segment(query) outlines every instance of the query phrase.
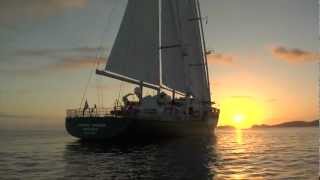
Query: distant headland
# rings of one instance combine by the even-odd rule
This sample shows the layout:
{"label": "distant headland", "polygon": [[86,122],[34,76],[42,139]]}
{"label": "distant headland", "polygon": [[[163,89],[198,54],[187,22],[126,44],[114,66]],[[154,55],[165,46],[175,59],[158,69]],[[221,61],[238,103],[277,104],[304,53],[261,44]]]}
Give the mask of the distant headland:
{"label": "distant headland", "polygon": [[286,122],[274,125],[268,125],[264,124],[258,125],[254,125],[250,128],[256,129],[254,128],[272,128],[276,127],[278,128],[295,127],[315,127],[319,126],[319,120],[316,120],[312,121],[294,121]]}
{"label": "distant headland", "polygon": [[[278,124],[272,125],[262,124],[258,125],[254,125],[250,128],[248,129],[253,129],[270,128],[280,128],[297,127],[319,127],[319,120],[316,120],[312,121],[294,121],[286,122]],[[226,125],[228,126],[218,126],[219,129],[235,129],[235,127]]]}

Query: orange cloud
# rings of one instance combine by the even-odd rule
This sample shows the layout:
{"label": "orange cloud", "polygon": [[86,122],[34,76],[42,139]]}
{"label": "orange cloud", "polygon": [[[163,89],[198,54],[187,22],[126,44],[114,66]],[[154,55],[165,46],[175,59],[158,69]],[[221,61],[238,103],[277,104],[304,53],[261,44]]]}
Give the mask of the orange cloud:
{"label": "orange cloud", "polygon": [[0,112],[0,117],[3,118],[35,118],[33,116],[27,115],[20,115],[8,113]]}
{"label": "orange cloud", "polygon": [[271,48],[271,50],[272,56],[277,59],[286,61],[291,63],[296,63],[311,62],[319,60],[320,56],[320,54],[295,48],[292,49],[281,46],[275,46]]}
{"label": "orange cloud", "polygon": [[72,53],[96,53],[98,52],[98,48],[92,47],[76,47],[78,48],[60,49],[20,49],[14,52],[14,55],[23,56],[52,56],[57,54]]}
{"label": "orange cloud", "polygon": [[67,57],[65,58],[64,58],[60,61],[58,63],[54,64],[48,66],[48,69],[78,69],[87,68],[91,68],[98,63],[98,64],[102,64],[105,63],[106,60],[102,58],[84,57]]}
{"label": "orange cloud", "polygon": [[267,103],[274,103],[278,101],[278,99],[272,98],[265,100]]}
{"label": "orange cloud", "polygon": [[69,8],[81,8],[85,7],[88,1],[89,0],[4,0],[6,1],[1,1],[0,12],[0,23],[5,24],[11,24],[17,22],[21,18],[32,18],[30,19],[47,17],[49,16],[61,13],[64,9]]}
{"label": "orange cloud", "polygon": [[234,57],[230,55],[219,53],[213,53],[215,54],[211,54],[207,55],[207,59],[209,64],[233,64],[234,62]]}
{"label": "orange cloud", "polygon": [[7,74],[29,76],[35,76],[39,77],[39,74],[46,73],[49,71],[52,72],[64,70],[75,70],[84,69],[101,68],[100,64],[101,65],[104,65],[107,59],[103,58],[99,58],[79,56],[79,57],[70,56],[68,57],[60,57],[57,62],[48,64],[48,65],[29,68],[14,68],[6,69],[0,68],[0,73]]}
{"label": "orange cloud", "polygon": [[[15,56],[21,57],[25,59],[35,59],[35,57],[40,59],[45,58],[49,61],[48,65],[43,66],[39,67],[16,69],[16,68],[10,69],[12,70],[0,68],[0,72],[4,73],[5,72],[12,72],[19,71],[19,73],[24,74],[34,75],[38,74],[43,70],[62,70],[66,69],[71,70],[87,68],[93,68],[95,64],[101,65],[105,64],[106,60],[105,56],[98,58],[96,56],[98,53],[98,48],[90,47],[75,47],[77,48],[55,49],[21,49],[12,52],[12,55]],[[102,49],[104,48],[99,48]]]}

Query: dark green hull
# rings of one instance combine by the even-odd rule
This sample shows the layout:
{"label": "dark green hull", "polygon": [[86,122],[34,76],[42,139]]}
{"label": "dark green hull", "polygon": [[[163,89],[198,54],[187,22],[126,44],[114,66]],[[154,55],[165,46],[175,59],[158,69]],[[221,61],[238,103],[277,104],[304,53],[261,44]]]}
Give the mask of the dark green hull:
{"label": "dark green hull", "polygon": [[69,134],[75,137],[82,139],[111,139],[121,137],[168,137],[175,136],[173,137],[194,136],[204,136],[213,134],[216,127],[216,123],[217,119],[211,123],[202,120],[186,121],[173,121],[151,120],[144,120],[125,117],[113,117],[80,117],[66,118],[66,128]]}
{"label": "dark green hull", "polygon": [[78,138],[85,139],[111,139],[123,134],[128,130],[131,123],[131,120],[125,118],[113,117],[74,117],[70,118],[66,118],[65,125],[67,132],[71,135]]}

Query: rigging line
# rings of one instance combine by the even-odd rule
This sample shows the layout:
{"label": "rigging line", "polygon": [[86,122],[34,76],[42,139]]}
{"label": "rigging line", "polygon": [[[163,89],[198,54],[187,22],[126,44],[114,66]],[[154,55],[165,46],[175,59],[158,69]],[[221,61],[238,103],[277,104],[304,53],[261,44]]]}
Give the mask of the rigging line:
{"label": "rigging line", "polygon": [[[100,107],[103,107],[103,89],[100,87],[102,87],[101,78],[100,76],[95,76],[96,78],[96,88],[97,92],[98,104]],[[99,67],[99,65],[101,57],[99,56],[97,56],[96,66],[95,69],[98,69]]]}
{"label": "rigging line", "polygon": [[[108,33],[110,29],[109,27],[110,27],[111,22],[114,12],[117,6],[113,5],[110,13],[108,16],[104,30],[101,35],[100,42],[96,52],[96,58],[97,56],[96,63],[96,69],[98,69],[100,65],[100,60],[104,57],[103,36],[103,35]],[[100,107],[103,107],[103,88],[101,88],[101,77],[99,76],[97,77],[96,75],[96,86],[98,99],[98,103]]]}
{"label": "rigging line", "polygon": [[118,101],[120,98],[121,93],[122,95],[121,91],[122,91],[123,82],[121,81],[118,94],[118,99],[117,97]]}
{"label": "rigging line", "polygon": [[80,109],[81,107],[83,102],[86,94],[87,92],[88,87],[90,83],[94,70],[93,67],[90,72],[90,74],[87,82],[84,90],[80,105]]}
{"label": "rigging line", "polygon": [[[100,43],[98,49],[97,47],[96,56],[96,63],[94,65],[95,68],[92,68],[91,69],[89,77],[85,86],[85,87],[80,104],[80,109],[82,105],[85,97],[87,93],[88,87],[92,78],[94,70],[94,69],[99,67],[100,64],[99,61],[101,57],[99,56],[99,52],[103,49],[102,44],[102,38],[100,38]],[[107,17],[109,17],[107,21],[108,21],[104,29],[103,33],[107,32],[109,26],[107,25],[110,23],[111,19],[111,17],[115,9],[115,7],[114,5],[111,11],[109,16]],[[99,100],[99,96],[98,94],[98,98]]]}
{"label": "rigging line", "polygon": [[[114,12],[116,8],[115,4],[112,8],[110,13],[107,18],[106,25],[105,24],[104,30],[101,35],[101,37],[104,37],[103,36],[103,34],[106,34],[110,32],[108,31],[112,28],[109,28],[112,21],[110,20],[114,19],[113,16]],[[99,56],[100,52],[102,55],[103,51],[103,43],[104,39],[103,38],[99,38],[101,39],[100,40],[98,48],[96,52],[96,56]],[[98,65],[97,63],[97,69],[99,65],[98,61],[99,60],[99,58],[97,61]]]}
{"label": "rigging line", "polygon": [[100,87],[101,87],[100,79],[101,78],[96,76],[96,87],[97,93],[98,105],[102,107],[101,104],[100,100],[102,91]]}
{"label": "rigging line", "polygon": [[[97,78],[95,79],[96,81],[95,85],[96,84],[97,95],[98,105],[100,106],[101,105],[100,102],[100,92],[101,94],[99,87],[101,83],[100,82],[100,77],[94,76]],[[98,53],[96,57],[96,65],[95,69],[97,69],[99,65],[100,56]]]}

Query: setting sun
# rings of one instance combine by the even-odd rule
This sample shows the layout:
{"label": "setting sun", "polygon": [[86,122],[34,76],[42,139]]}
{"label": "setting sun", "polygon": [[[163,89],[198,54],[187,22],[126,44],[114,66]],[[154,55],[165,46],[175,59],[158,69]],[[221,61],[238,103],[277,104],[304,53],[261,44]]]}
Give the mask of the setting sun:
{"label": "setting sun", "polygon": [[262,121],[264,117],[264,113],[263,112],[264,108],[262,104],[259,103],[254,99],[246,97],[235,97],[227,99],[221,103],[221,112],[220,125],[230,125],[238,129],[242,129],[249,128],[254,124],[258,124]]}
{"label": "setting sun", "polygon": [[242,123],[244,121],[245,117],[241,114],[238,114],[234,116],[233,119],[235,123]]}

